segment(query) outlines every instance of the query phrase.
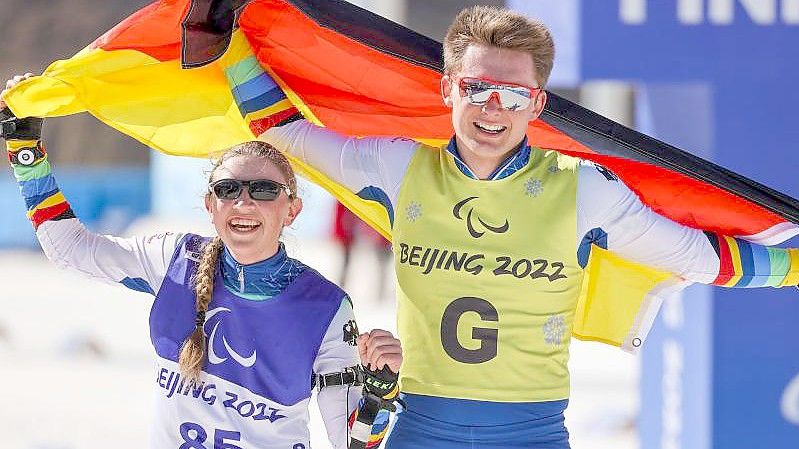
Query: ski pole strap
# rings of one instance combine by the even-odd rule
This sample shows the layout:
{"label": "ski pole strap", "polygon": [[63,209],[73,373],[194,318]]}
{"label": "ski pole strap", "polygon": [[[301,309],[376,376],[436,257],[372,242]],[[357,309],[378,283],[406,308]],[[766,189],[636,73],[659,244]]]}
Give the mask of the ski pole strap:
{"label": "ski pole strap", "polygon": [[[396,395],[391,399],[385,399],[377,396],[364,390],[362,401],[355,420],[351,425],[350,438],[348,449],[365,449],[369,447],[370,441],[373,437],[374,427],[374,423],[381,410],[385,410],[389,412],[396,412],[398,407],[406,408],[405,403]],[[382,436],[376,441],[371,442],[373,448],[377,446],[382,438]]]}
{"label": "ski pole strap", "polygon": [[366,449],[368,443],[372,432],[372,428],[379,411],[383,408],[386,401],[372,393],[364,392],[363,397],[363,401],[358,412],[356,419],[353,423],[351,428],[350,435],[349,449]]}
{"label": "ski pole strap", "polygon": [[367,367],[361,367],[363,374],[363,397],[356,417],[351,427],[349,449],[366,449],[370,441],[375,421],[380,411],[385,410],[392,412],[396,411],[395,401],[401,403],[398,398],[399,393],[398,382],[398,374],[390,370],[386,364],[381,370],[374,370]]}
{"label": "ski pole strap", "polygon": [[318,386],[319,391],[320,389],[330,386],[347,385],[359,386],[363,384],[363,376],[359,366],[346,367],[342,372],[323,374],[312,374],[311,387],[312,390]]}

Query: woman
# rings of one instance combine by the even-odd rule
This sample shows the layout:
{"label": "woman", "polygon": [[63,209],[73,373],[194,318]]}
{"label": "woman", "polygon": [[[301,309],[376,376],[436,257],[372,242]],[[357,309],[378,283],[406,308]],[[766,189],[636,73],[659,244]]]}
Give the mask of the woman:
{"label": "woman", "polygon": [[[54,263],[155,296],[150,315],[151,340],[157,355],[156,381],[158,397],[152,448],[198,449],[309,448],[308,405],[313,387],[319,387],[318,401],[331,443],[338,449],[348,446],[348,418],[353,424],[353,446],[378,445],[386,426],[387,405],[397,394],[396,377],[402,357],[399,342],[389,332],[378,330],[358,336],[350,300],[342,290],[302,263],[288,257],[279,240],[283,227],[291,224],[303,208],[296,194],[296,179],[286,158],[265,142],[250,142],[234,146],[219,159],[211,171],[205,205],[219,237],[167,233],[145,237],[123,238],[91,234],[77,219],[55,183],[40,136],[42,119],[16,119],[0,100],[0,114],[10,159],[43,250]],[[358,388],[350,388],[364,380],[364,401]],[[7,89],[31,74],[9,80]],[[359,369],[358,350],[366,369]]]}

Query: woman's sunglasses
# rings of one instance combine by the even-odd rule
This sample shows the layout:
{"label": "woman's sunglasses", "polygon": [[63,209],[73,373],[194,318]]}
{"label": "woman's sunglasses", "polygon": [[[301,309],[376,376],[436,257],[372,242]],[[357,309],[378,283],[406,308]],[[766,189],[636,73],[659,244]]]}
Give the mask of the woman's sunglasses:
{"label": "woman's sunglasses", "polygon": [[261,179],[245,181],[234,179],[222,179],[214,182],[209,185],[209,189],[217,198],[225,200],[234,200],[239,198],[242,192],[244,187],[247,187],[250,196],[253,200],[264,201],[271,201],[276,199],[279,195],[281,190],[285,190],[288,196],[291,197],[291,190],[289,186],[269,179]]}
{"label": "woman's sunglasses", "polygon": [[470,104],[480,106],[485,105],[495,95],[503,108],[510,111],[517,111],[524,110],[531,104],[532,100],[542,89],[538,87],[530,87],[513,84],[496,82],[491,80],[479,78],[461,78],[458,84],[463,95]]}

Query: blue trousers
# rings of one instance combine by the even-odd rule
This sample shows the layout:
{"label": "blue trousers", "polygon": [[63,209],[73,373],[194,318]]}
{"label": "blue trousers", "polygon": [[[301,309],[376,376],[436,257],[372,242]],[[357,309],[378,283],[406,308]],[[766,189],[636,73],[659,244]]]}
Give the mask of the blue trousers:
{"label": "blue trousers", "polygon": [[[437,416],[428,416],[431,409],[427,406],[433,398],[425,398],[423,403],[414,410],[414,398],[421,398],[415,394],[405,398],[409,408],[396,415],[396,421],[385,444],[385,449],[416,449],[420,448],[441,449],[486,449],[491,448],[514,449],[569,449],[568,435],[562,410],[554,410],[554,414],[546,416],[536,416],[532,419],[507,423],[493,422],[497,415],[497,408],[503,406],[498,403],[491,403],[486,407],[479,407],[481,403],[476,401],[453,400],[460,402],[455,408],[448,407],[448,412],[441,411]],[[475,419],[464,420],[462,414],[465,408]],[[484,420],[480,419],[480,408],[485,416]],[[508,406],[518,408],[519,404],[508,404]],[[440,398],[448,402],[452,400]]]}

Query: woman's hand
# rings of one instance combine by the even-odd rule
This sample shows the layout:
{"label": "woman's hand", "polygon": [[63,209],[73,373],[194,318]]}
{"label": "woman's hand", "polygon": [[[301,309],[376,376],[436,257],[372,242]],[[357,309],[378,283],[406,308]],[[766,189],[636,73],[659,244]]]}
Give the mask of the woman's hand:
{"label": "woman's hand", "polygon": [[10,79],[6,81],[5,87],[0,94],[0,109],[4,109],[7,106],[3,98],[7,93],[9,91],[17,84],[26,79],[30,78],[34,76],[32,73],[27,73],[23,75],[17,75]]}
{"label": "woman's hand", "polygon": [[387,331],[379,329],[375,329],[370,332],[361,334],[357,339],[357,343],[362,364],[368,368],[378,372],[386,365],[393,373],[398,373],[402,362],[402,351],[400,341]]}

